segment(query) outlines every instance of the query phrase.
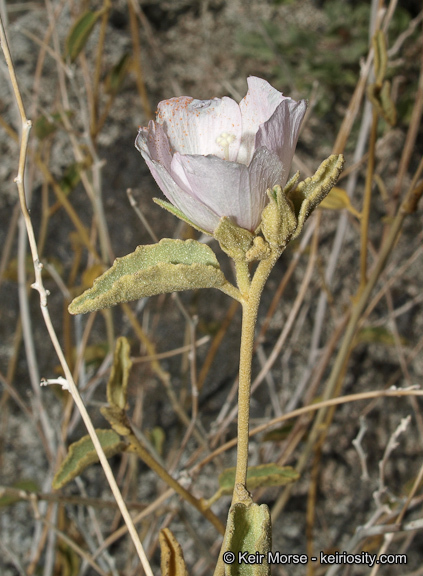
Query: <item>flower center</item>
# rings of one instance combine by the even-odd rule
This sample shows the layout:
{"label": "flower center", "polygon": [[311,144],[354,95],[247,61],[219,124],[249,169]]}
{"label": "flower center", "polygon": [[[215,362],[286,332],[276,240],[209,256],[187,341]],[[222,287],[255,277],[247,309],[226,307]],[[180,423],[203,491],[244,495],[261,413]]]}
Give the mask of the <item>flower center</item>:
{"label": "flower center", "polygon": [[223,148],[224,158],[224,159],[228,161],[229,159],[229,148],[230,144],[234,142],[236,138],[237,137],[233,134],[227,133],[228,132],[223,132],[217,137],[216,142],[217,144]]}

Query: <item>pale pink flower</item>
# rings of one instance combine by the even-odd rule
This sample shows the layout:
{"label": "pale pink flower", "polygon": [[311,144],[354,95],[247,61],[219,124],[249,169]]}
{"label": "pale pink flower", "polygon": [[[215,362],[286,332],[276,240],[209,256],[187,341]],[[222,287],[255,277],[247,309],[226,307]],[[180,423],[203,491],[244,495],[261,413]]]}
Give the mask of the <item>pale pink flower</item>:
{"label": "pale pink flower", "polygon": [[141,153],[158,185],[168,200],[199,228],[212,234],[223,215],[229,217],[239,226],[253,232],[261,222],[261,214],[268,201],[266,190],[277,185],[284,187],[288,178],[302,120],[306,110],[305,100],[297,102],[284,96],[265,81],[256,77],[248,77],[248,93],[239,104],[227,97],[203,101],[184,96],[159,102],[156,121],[150,121],[148,128],[140,128],[134,145]]}

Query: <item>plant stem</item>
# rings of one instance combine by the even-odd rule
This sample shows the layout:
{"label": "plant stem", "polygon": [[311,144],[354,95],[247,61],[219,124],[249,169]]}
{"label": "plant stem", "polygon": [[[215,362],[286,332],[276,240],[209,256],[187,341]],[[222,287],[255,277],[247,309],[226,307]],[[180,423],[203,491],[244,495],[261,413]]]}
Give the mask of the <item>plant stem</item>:
{"label": "plant stem", "polygon": [[[249,414],[251,379],[251,370],[256,320],[262,292],[267,279],[272,269],[280,255],[280,251],[275,251],[269,258],[260,262],[247,293],[244,292],[241,341],[240,352],[239,379],[238,410],[237,458],[234,490],[232,504],[242,500],[242,488],[247,489],[248,448],[249,444]],[[240,290],[245,286],[245,268],[237,266],[237,279]]]}
{"label": "plant stem", "polygon": [[373,109],[372,123],[369,146],[369,157],[366,176],[365,191],[362,213],[361,226],[361,261],[360,265],[361,273],[359,294],[363,290],[367,282],[367,262],[368,240],[368,233],[370,209],[375,159],[378,121],[378,113]]}

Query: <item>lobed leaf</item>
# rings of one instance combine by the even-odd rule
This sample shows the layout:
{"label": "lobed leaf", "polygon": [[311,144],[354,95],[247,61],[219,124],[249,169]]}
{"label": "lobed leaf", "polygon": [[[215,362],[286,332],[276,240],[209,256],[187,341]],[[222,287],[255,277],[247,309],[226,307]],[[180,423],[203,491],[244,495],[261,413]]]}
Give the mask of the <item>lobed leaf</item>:
{"label": "lobed leaf", "polygon": [[[70,445],[67,456],[60,466],[53,479],[52,486],[55,489],[59,489],[76,477],[81,474],[83,470],[93,463],[98,462],[98,456],[91,439],[88,434],[76,442]],[[96,433],[98,437],[105,454],[109,458],[123,451],[126,447],[125,443],[121,442],[119,436],[114,431],[109,429],[105,430],[97,429]]]}
{"label": "lobed leaf", "polygon": [[73,300],[69,307],[69,313],[74,314],[85,313],[110,307],[116,304],[159,294],[198,288],[219,287],[225,283],[225,278],[220,268],[214,252],[206,245],[193,240],[179,240],[163,239],[157,244],[138,247],[134,252],[122,258],[116,259],[112,267],[94,282],[93,287],[86,291],[80,296]]}

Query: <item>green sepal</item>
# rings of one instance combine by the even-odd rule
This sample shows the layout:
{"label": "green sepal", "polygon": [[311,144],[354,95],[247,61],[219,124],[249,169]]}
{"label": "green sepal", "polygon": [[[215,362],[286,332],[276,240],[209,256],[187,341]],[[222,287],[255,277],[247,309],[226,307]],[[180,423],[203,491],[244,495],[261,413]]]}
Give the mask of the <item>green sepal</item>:
{"label": "green sepal", "polygon": [[122,258],[116,259],[112,267],[101,276],[95,280],[92,288],[73,300],[69,307],[69,313],[74,314],[85,313],[113,306],[120,303],[164,293],[200,288],[219,287],[225,283],[225,278],[214,253],[208,246],[194,240],[179,240],[163,239],[157,244],[138,247],[134,252]]}
{"label": "green sepal", "polygon": [[253,240],[253,246],[245,253],[245,257],[247,262],[258,261],[266,259],[271,256],[271,249],[268,243],[260,236],[256,236]]}
{"label": "green sepal", "polygon": [[235,260],[245,259],[245,253],[251,248],[254,236],[251,232],[238,226],[228,217],[221,217],[218,225],[214,232],[214,237],[219,243],[223,251]]}
{"label": "green sepal", "polygon": [[302,182],[293,190],[289,192],[288,197],[293,204],[298,223],[295,231],[292,236],[292,239],[297,238],[301,232],[305,222],[311,213],[328,194],[337,181],[343,168],[344,162],[344,158],[342,154],[339,155],[332,155],[321,164],[315,174]]}
{"label": "green sepal", "polygon": [[213,236],[210,232],[202,228],[193,222],[181,211],[172,204],[161,199],[153,198],[153,201],[161,207],[188,224],[199,231],[209,236]]}
{"label": "green sepal", "polygon": [[[93,463],[98,462],[98,456],[90,436],[86,435],[76,442],[70,445],[67,456],[60,466],[53,479],[52,486],[55,489],[60,489],[73,479],[81,474],[83,470]],[[125,450],[127,446],[114,431],[109,429],[105,430],[97,429],[96,433],[105,454],[109,458]]]}
{"label": "green sepal", "polygon": [[182,549],[170,529],[166,528],[160,530],[159,539],[161,553],[161,576],[188,576],[188,573],[184,559]]}
{"label": "green sepal", "polygon": [[[267,561],[268,552],[271,552],[271,522],[269,510],[266,504],[260,505],[250,502],[245,503],[239,502],[233,505],[229,512],[225,536],[225,540],[222,552],[232,552],[235,556],[235,561],[231,564],[225,564],[225,576],[270,576],[270,567]],[[260,558],[261,563],[250,564],[246,563],[238,563],[238,553],[247,552],[252,553],[256,553],[264,555]]]}
{"label": "green sepal", "polygon": [[271,189],[267,190],[269,202],[262,212],[261,226],[261,230],[268,243],[274,248],[279,249],[283,249],[287,244],[291,238],[297,226],[297,221],[292,203],[287,196],[284,190],[278,185]]}
{"label": "green sepal", "polygon": [[113,364],[107,386],[107,400],[110,405],[121,409],[125,409],[127,400],[127,389],[130,371],[132,366],[132,362],[130,358],[130,346],[128,340],[124,337],[117,338],[114,354]]}
{"label": "green sepal", "polygon": [[295,189],[296,186],[300,177],[300,173],[298,170],[290,179],[287,183],[283,189],[284,192],[287,197],[293,189]]}

